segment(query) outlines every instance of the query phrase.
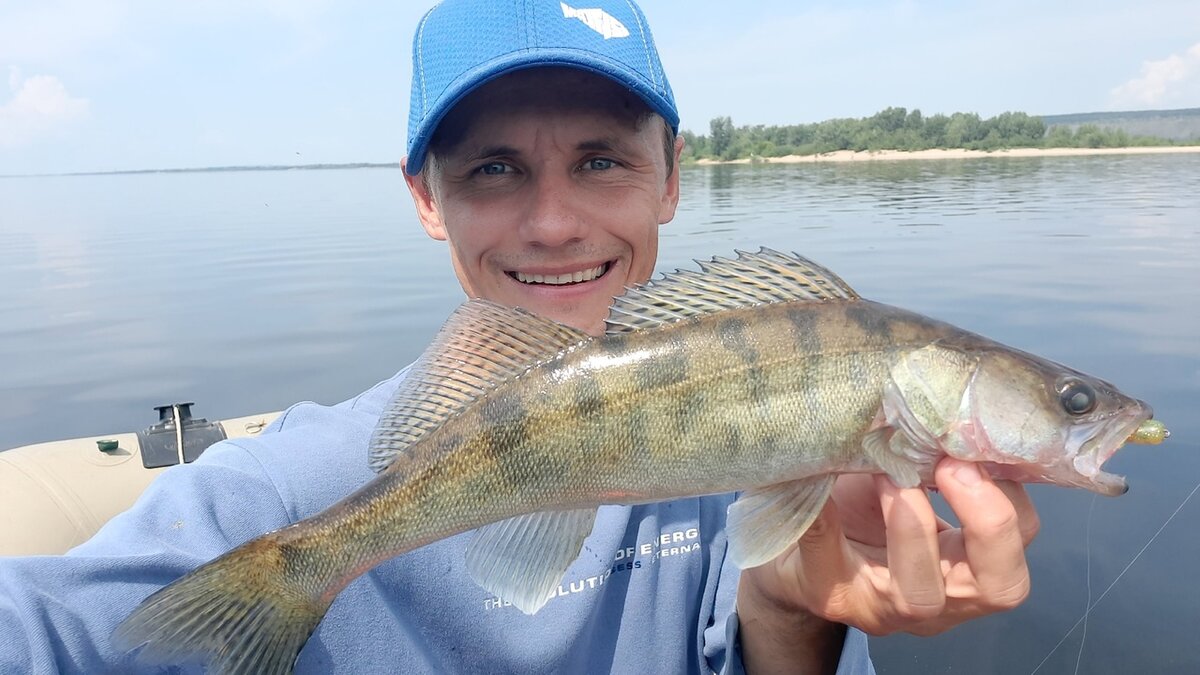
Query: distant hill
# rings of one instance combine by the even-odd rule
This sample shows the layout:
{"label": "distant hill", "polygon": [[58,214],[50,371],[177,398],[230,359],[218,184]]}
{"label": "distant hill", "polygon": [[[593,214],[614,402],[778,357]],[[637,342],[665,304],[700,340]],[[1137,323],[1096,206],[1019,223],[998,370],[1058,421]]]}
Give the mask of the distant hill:
{"label": "distant hill", "polygon": [[1073,131],[1081,125],[1088,124],[1103,128],[1122,130],[1132,136],[1151,136],[1178,141],[1193,140],[1200,142],[1200,108],[1189,109],[1083,113],[1060,115],[1045,115],[1041,116],[1048,130],[1058,126],[1068,127]]}

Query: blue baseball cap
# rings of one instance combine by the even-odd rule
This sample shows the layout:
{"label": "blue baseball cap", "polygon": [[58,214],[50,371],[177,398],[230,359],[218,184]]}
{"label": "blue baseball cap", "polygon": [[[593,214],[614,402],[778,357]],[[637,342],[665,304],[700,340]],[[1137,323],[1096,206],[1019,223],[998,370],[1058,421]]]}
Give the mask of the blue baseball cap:
{"label": "blue baseball cap", "polygon": [[576,67],[609,78],[631,90],[678,132],[679,117],[674,99],[643,12],[630,0],[467,0],[444,0],[428,11],[419,24],[413,41],[413,70],[406,172],[416,176],[422,169],[430,140],[440,122],[453,106],[478,87],[502,75],[526,68],[545,66]]}

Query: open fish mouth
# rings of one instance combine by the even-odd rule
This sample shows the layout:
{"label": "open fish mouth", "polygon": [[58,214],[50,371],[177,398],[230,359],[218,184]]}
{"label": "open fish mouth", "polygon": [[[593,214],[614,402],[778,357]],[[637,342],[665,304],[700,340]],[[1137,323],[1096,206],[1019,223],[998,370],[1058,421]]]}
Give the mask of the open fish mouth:
{"label": "open fish mouth", "polygon": [[1067,454],[1076,473],[1077,480],[1070,483],[1108,496],[1122,495],[1129,490],[1125,477],[1103,471],[1102,467],[1127,441],[1142,424],[1154,416],[1149,406],[1143,405],[1112,416],[1074,426],[1069,433],[1066,446]]}

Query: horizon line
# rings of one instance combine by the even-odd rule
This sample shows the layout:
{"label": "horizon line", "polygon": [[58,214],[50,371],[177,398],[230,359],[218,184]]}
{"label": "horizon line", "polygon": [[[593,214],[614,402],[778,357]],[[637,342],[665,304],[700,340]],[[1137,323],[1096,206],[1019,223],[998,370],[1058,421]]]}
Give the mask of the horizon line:
{"label": "horizon line", "polygon": [[305,170],[329,170],[359,168],[400,168],[400,162],[359,162],[282,165],[225,165],[221,166],[110,170],[22,174],[0,174],[0,178],[60,177],[74,176],[120,175],[137,174],[170,173],[214,172]]}

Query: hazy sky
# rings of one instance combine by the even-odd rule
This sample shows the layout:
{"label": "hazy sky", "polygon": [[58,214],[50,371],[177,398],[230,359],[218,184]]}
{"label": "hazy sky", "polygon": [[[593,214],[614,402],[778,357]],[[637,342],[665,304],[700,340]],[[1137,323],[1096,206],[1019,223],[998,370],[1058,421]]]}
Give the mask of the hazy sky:
{"label": "hazy sky", "polygon": [[[412,32],[429,3],[314,0],[0,0],[0,174],[251,164],[397,161],[404,152]],[[815,122],[833,117],[863,117],[891,105],[936,112],[975,111],[986,117],[1009,109],[1044,114],[1110,110],[1200,107],[1200,0],[987,2],[794,1],[740,2],[643,0],[682,113],[684,127],[704,133],[712,116],[731,115],[735,124]]]}

